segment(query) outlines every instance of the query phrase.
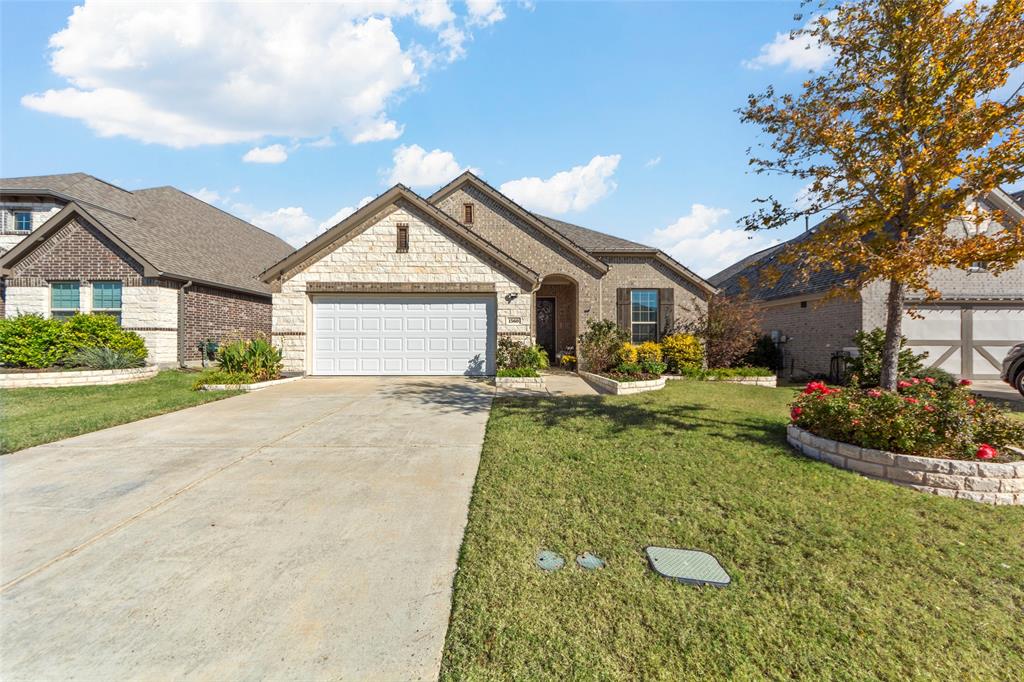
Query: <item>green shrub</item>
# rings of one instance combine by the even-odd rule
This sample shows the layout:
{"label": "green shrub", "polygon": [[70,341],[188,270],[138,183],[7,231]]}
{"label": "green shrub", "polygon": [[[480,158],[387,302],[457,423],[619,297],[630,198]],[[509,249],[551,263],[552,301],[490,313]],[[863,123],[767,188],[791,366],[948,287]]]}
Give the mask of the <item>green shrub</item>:
{"label": "green shrub", "polygon": [[255,382],[272,380],[280,377],[282,365],[282,352],[262,337],[250,340],[239,340],[230,342],[220,346],[217,355],[219,367],[225,372],[235,374],[246,374],[251,376]]}
{"label": "green shrub", "polygon": [[615,352],[614,357],[616,364],[620,366],[624,364],[636,364],[638,361],[638,347],[630,342],[624,342]]}
{"label": "green shrub", "polygon": [[145,359],[148,354],[144,341],[137,333],[122,329],[114,317],[103,314],[76,314],[61,324],[61,354],[62,360],[80,351],[90,348],[105,348],[134,355]]}
{"label": "green shrub", "polygon": [[497,370],[527,368],[535,370],[548,368],[549,362],[547,354],[539,345],[527,345],[507,336],[499,338],[496,353]]}
{"label": "green shrub", "polygon": [[43,368],[55,366],[63,357],[61,353],[61,322],[53,319],[44,319],[41,315],[26,314],[0,320],[0,364],[12,367]]}
{"label": "green shrub", "polygon": [[497,377],[538,377],[539,375],[536,369],[529,367],[518,367],[516,368],[504,368],[497,370]]}
{"label": "green shrub", "polygon": [[587,329],[579,338],[579,356],[584,368],[593,372],[605,372],[616,364],[615,354],[621,345],[628,341],[628,334],[614,322],[607,320],[595,320],[589,319],[587,323]]}
{"label": "green shrub", "polygon": [[721,380],[735,378],[764,377],[770,377],[776,375],[773,371],[764,367],[740,367],[709,369],[705,369],[697,367],[683,367],[679,373],[682,376],[689,378],[701,380]]}
{"label": "green shrub", "polygon": [[661,343],[662,357],[669,371],[676,373],[682,373],[683,368],[694,368],[698,369],[702,367],[704,358],[704,345],[694,334],[681,333],[669,335],[663,338]]}
{"label": "green shrub", "polygon": [[192,386],[193,390],[199,390],[208,385],[241,385],[255,383],[258,381],[251,374],[244,372],[231,372],[215,369],[208,369],[198,374]]}
{"label": "green shrub", "polygon": [[1000,460],[1018,459],[1004,446],[1024,443],[1024,423],[1011,418],[991,403],[977,398],[964,386],[936,387],[936,383],[913,379],[900,381],[896,392],[878,389],[832,388],[820,382],[810,382],[790,407],[793,423],[820,436],[864,447],[914,455],[973,460],[980,456],[982,444],[995,447]]}
{"label": "green shrub", "polygon": [[934,367],[926,367],[912,374],[912,378],[916,378],[922,381],[928,381],[930,378],[933,384],[938,388],[951,388],[957,384],[956,378],[948,372],[940,368]]}
{"label": "green shrub", "polygon": [[[858,349],[860,355],[848,361],[846,369],[848,381],[857,383],[862,387],[877,387],[880,382],[882,356],[885,334],[883,329],[877,328],[869,332],[857,332],[854,336],[854,342]],[[927,353],[916,354],[910,349],[905,347],[906,339],[901,337],[898,358],[898,377],[911,377],[922,370],[922,360],[927,357]]]}
{"label": "green shrub", "polygon": [[637,345],[637,361],[641,363],[661,363],[663,360],[663,354],[661,345],[653,341],[647,341]]}
{"label": "green shrub", "polygon": [[763,367],[776,371],[782,368],[782,356],[778,347],[772,339],[771,336],[766,334],[759,337],[751,350],[743,359],[743,364],[751,366]]}
{"label": "green shrub", "polygon": [[140,367],[145,364],[145,358],[133,352],[100,347],[82,349],[65,360],[65,365],[77,367],[85,367],[91,369],[122,369]]}

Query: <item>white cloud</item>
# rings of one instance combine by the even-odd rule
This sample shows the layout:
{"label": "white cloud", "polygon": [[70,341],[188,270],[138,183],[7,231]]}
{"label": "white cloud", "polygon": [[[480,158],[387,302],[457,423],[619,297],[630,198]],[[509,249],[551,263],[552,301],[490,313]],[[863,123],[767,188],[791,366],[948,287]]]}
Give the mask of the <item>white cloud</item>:
{"label": "white cloud", "polygon": [[663,158],[659,155],[648,160],[644,164],[646,168],[651,168],[656,166],[660,164]]}
{"label": "white cloud", "polygon": [[[810,36],[802,33],[793,36],[788,32],[776,34],[773,41],[762,45],[759,54],[752,59],[743,61],[742,65],[748,69],[759,70],[768,67],[785,66],[787,70],[818,70],[827,64],[832,58],[832,53]],[[816,19],[811,19],[803,28],[808,29]]]}
{"label": "white cloud", "polygon": [[200,200],[210,204],[216,204],[222,202],[225,197],[216,191],[203,187],[197,190],[188,193]]}
{"label": "white cloud", "polygon": [[[52,72],[68,81],[66,87],[24,95],[22,105],[38,111],[79,119],[101,137],[119,136],[180,148],[206,144],[253,142],[267,137],[320,138],[335,129],[354,143],[397,138],[403,126],[389,117],[391,103],[421,83],[423,67],[437,56],[444,62],[463,56],[470,35],[463,29],[478,18],[466,9],[460,18],[444,0],[396,0],[389,2],[328,3],[102,3],[88,1],[74,9],[64,29],[50,36]],[[431,36],[433,45],[401,44],[397,24],[411,21]]]}
{"label": "white cloud", "polygon": [[418,145],[401,145],[393,151],[393,165],[388,174],[387,184],[401,183],[412,187],[439,185],[447,182],[466,170],[456,160],[453,153],[436,149],[428,152]]}
{"label": "white cloud", "polygon": [[249,150],[242,158],[243,162],[251,163],[276,164],[284,162],[288,157],[287,151],[283,145],[279,144],[276,144],[265,147],[255,147]]}
{"label": "white cloud", "polygon": [[621,158],[618,154],[605,156],[595,156],[586,165],[576,166],[569,170],[558,172],[546,180],[538,177],[527,177],[503,183],[500,187],[501,191],[519,203],[531,209],[559,214],[571,211],[582,211],[616,189],[617,185],[612,178]]}
{"label": "white cloud", "polygon": [[315,148],[327,148],[334,147],[335,143],[334,139],[330,135],[326,135],[322,137],[312,141],[308,143],[308,146]]}
{"label": "white cloud", "polygon": [[355,207],[349,206],[341,208],[328,218],[323,220],[318,220],[312,216],[301,206],[284,207],[268,211],[257,209],[247,204],[237,203],[229,205],[229,210],[245,220],[277,235],[295,247],[300,247],[353,213],[374,199],[374,197],[364,197]]}
{"label": "white cloud", "polygon": [[702,204],[692,204],[689,214],[681,217],[669,226],[654,231],[652,239],[656,245],[701,275],[706,277],[716,273],[740,259],[773,243],[761,235],[753,235],[743,230],[720,224],[729,214],[728,209],[707,206]]}
{"label": "white cloud", "polygon": [[499,0],[467,0],[467,7],[469,14],[469,21],[470,25],[486,26],[497,22],[503,20],[506,16]]}

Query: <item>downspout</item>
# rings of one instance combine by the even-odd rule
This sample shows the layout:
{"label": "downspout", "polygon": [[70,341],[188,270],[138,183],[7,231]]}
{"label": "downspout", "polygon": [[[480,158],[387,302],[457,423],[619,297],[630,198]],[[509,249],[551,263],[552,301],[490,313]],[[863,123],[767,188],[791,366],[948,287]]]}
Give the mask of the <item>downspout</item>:
{"label": "downspout", "polygon": [[186,336],[185,333],[185,293],[187,288],[193,286],[193,281],[189,280],[179,288],[178,295],[178,359],[180,368],[186,368],[185,355],[186,350],[185,343]]}

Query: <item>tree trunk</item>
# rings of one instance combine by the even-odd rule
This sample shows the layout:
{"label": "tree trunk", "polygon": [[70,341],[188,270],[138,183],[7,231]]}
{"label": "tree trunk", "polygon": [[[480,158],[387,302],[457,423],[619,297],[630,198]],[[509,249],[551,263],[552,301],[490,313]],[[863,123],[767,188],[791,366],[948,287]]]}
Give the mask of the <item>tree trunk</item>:
{"label": "tree trunk", "polygon": [[898,363],[901,346],[902,330],[902,321],[904,309],[905,289],[903,284],[895,280],[890,280],[887,301],[887,313],[885,335],[882,357],[880,387],[886,390],[896,390],[899,378],[898,373]]}

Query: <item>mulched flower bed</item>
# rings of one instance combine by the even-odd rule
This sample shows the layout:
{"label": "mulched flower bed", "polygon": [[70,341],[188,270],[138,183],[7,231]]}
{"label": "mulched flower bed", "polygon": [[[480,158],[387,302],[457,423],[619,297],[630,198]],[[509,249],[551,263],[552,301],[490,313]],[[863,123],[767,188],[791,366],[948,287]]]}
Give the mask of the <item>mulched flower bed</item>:
{"label": "mulched flower bed", "polygon": [[862,447],[909,455],[951,459],[1008,462],[1023,458],[1009,447],[1024,445],[1024,423],[1012,418],[994,404],[974,396],[969,389],[971,381],[963,380],[957,385],[941,385],[931,378],[915,379],[899,381],[897,391],[885,391],[878,388],[865,389],[830,387],[821,382],[810,382],[791,405],[791,418],[794,424],[818,436]]}

